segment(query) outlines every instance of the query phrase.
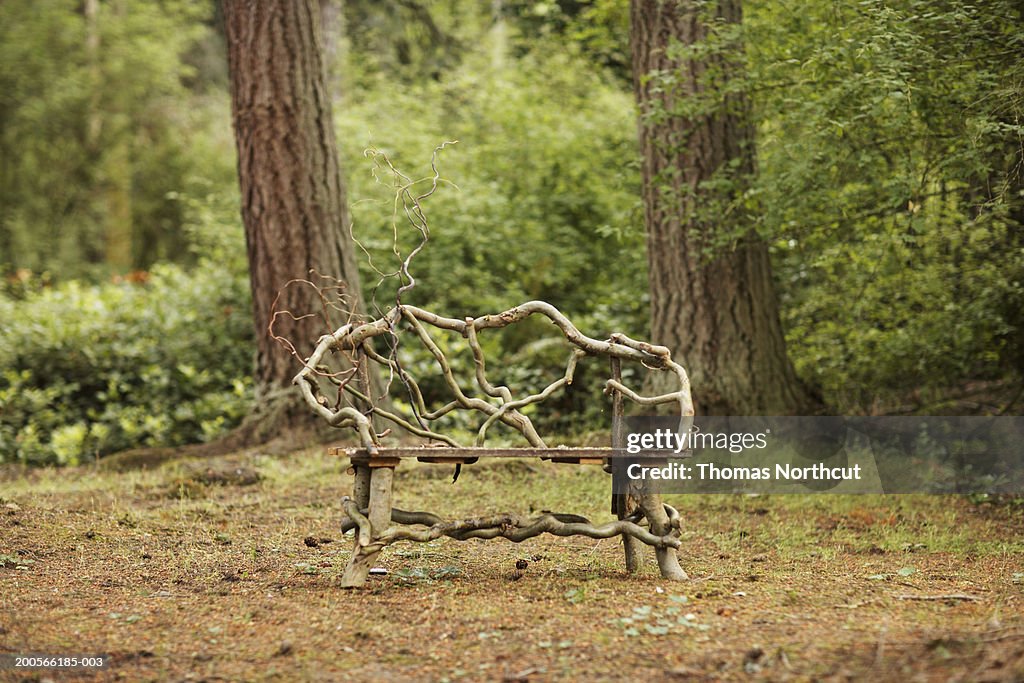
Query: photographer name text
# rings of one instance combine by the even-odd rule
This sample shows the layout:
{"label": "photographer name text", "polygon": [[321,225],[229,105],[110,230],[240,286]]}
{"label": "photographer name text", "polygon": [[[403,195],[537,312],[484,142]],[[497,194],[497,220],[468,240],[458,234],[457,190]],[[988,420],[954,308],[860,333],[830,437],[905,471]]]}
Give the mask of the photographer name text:
{"label": "photographer name text", "polygon": [[627,469],[627,476],[633,480],[674,480],[678,481],[695,480],[747,481],[766,480],[795,481],[827,480],[836,481],[859,481],[862,475],[859,463],[849,467],[830,467],[820,463],[811,466],[801,467],[785,464],[774,464],[774,474],[771,467],[737,467],[704,463],[685,464],[681,463],[671,463],[657,468],[633,462]]}

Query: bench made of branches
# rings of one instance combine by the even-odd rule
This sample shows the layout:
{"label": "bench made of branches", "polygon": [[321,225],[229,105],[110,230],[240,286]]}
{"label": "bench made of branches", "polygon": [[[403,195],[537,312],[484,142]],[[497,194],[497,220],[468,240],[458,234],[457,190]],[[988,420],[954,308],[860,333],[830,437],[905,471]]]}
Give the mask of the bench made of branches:
{"label": "bench made of branches", "polygon": [[[332,426],[354,429],[361,444],[356,448],[331,450],[350,457],[355,478],[352,495],[341,499],[345,515],[341,529],[355,531],[355,549],[340,583],[348,588],[362,585],[382,548],[399,541],[429,541],[444,537],[461,540],[502,537],[517,543],[544,533],[560,536],[582,535],[592,538],[623,537],[627,571],[635,572],[641,567],[640,543],[654,547],[662,577],[669,579],[686,579],[675,552],[680,547],[681,516],[642,484],[631,485],[629,492],[612,495],[612,511],[617,521],[595,526],[583,517],[545,513],[530,517],[506,514],[450,521],[431,513],[403,511],[392,506],[393,472],[403,459],[414,458],[419,462],[470,464],[484,457],[534,457],[559,462],[601,464],[610,472],[617,468],[624,438],[621,434],[624,398],[644,406],[677,404],[680,417],[694,415],[686,371],[672,360],[668,349],[615,333],[603,341],[584,336],[564,315],[547,302],[531,301],[498,314],[460,320],[444,317],[410,305],[398,305],[374,321],[348,323],[320,339],[295,380],[307,404]],[[573,382],[580,360],[598,356],[610,358],[610,375],[603,392],[611,398],[613,418],[612,448],[570,448],[549,446],[522,408],[545,400]],[[489,381],[479,332],[515,324],[536,313],[549,319],[567,341],[569,354],[564,374],[539,392],[516,398],[510,388]],[[418,383],[399,360],[400,335],[409,330],[433,357],[452,399],[440,406],[428,406]],[[473,355],[476,392],[467,393],[456,379],[450,362],[427,328],[458,332],[466,341]],[[621,363],[625,360],[674,376],[677,389],[657,396],[642,396],[622,383]],[[463,444],[433,425],[458,409],[480,413],[483,417],[473,445]],[[370,364],[376,364],[389,378],[388,385],[401,385],[409,408],[404,412],[387,404],[387,388],[375,397]],[[498,421],[519,433],[528,445],[520,448],[487,448],[484,443],[488,432]],[[422,447],[385,446],[382,441],[391,431],[378,429],[382,419],[429,443]],[[327,398],[326,387],[333,387],[333,397]]]}

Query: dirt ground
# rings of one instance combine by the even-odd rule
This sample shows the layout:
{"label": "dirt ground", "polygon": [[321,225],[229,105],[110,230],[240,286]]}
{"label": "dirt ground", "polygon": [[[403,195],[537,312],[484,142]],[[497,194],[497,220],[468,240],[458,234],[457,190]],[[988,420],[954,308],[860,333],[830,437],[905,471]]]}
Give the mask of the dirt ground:
{"label": "dirt ground", "polygon": [[[640,577],[624,574],[619,541],[541,537],[516,545],[503,540],[394,545],[378,562],[390,572],[356,591],[337,587],[352,541],[339,533],[339,498],[351,485],[345,462],[313,450],[278,458],[251,453],[213,460],[173,462],[152,471],[111,474],[84,468],[56,472],[7,470],[0,473],[0,652],[109,656],[109,669],[91,674],[44,670],[0,671],[1,680],[331,680],[344,681],[763,680],[1024,681],[1024,506],[936,496],[680,496],[670,500],[686,518],[681,560],[691,579],[680,584],[662,581],[652,559]],[[454,486],[447,465],[402,465],[396,479],[396,506],[460,517],[488,512],[556,510],[608,521],[608,480],[598,467],[502,461],[466,467]]]}

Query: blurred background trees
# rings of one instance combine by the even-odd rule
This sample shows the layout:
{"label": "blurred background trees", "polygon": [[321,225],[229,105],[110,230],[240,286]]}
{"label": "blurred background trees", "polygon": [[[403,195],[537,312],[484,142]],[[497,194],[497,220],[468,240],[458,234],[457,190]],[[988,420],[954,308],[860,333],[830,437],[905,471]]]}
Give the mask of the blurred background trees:
{"label": "blurred background trees", "polygon": [[231,180],[233,165],[220,119],[226,110],[221,90],[224,70],[205,63],[207,50],[216,51],[210,7],[198,2],[88,1],[46,0],[6,3],[0,10],[0,154],[0,260],[6,270],[26,269],[64,279],[144,269],[160,260],[190,261],[186,197],[201,197],[209,186],[221,187]]}
{"label": "blurred background trees", "polygon": [[[713,22],[700,42],[669,45],[676,60],[691,60],[743,41],[742,67],[726,83],[711,69],[704,77],[747,99],[758,165],[739,185],[726,173],[701,180],[701,188],[729,198],[723,215],[744,215],[745,221],[721,221],[706,243],[709,256],[730,251],[741,230],[756,233],[769,250],[785,341],[797,372],[837,413],[1014,411],[1024,360],[1024,188],[1021,184],[1024,22],[1019,4],[1009,0],[860,2],[770,0],[747,5],[743,23]],[[0,5],[0,321],[0,460],[72,463],[137,445],[173,445],[215,438],[238,423],[251,405],[254,340],[229,103],[223,19],[218,3],[204,0],[11,0]],[[459,140],[441,155],[442,188],[426,202],[433,238],[414,266],[420,283],[410,301],[458,316],[498,310],[531,298],[549,299],[596,336],[613,329],[648,337],[650,312],[627,1],[322,0],[319,5],[338,145],[355,232],[380,266],[391,260],[393,187],[376,182],[362,150],[377,147],[414,178],[425,175],[431,150],[443,140]],[[504,381],[544,383],[562,356],[527,331],[488,340],[507,359]],[[565,432],[600,428],[603,403],[580,388],[547,420]],[[392,292],[361,262],[367,304],[386,305]],[[646,76],[647,88],[675,88],[681,70],[662,69]],[[697,115],[710,102],[694,96],[675,115]],[[585,406],[585,420],[568,420],[564,411]]]}

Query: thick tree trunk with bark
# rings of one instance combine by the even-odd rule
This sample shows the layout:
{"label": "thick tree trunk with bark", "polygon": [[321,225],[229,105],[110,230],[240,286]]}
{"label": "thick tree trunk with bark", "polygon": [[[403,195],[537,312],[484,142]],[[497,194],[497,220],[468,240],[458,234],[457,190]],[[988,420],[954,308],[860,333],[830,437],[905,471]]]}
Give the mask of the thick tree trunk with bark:
{"label": "thick tree trunk with bark", "polygon": [[[727,24],[741,22],[740,1],[720,0],[709,7],[693,0],[633,0],[631,6],[631,43],[635,91],[640,111],[639,131],[652,305],[652,340],[668,346],[690,374],[697,411],[704,414],[767,415],[801,414],[816,410],[816,403],[796,376],[786,353],[766,245],[752,230],[740,202],[731,202],[744,191],[744,180],[755,172],[754,136],[747,98],[741,93],[726,93],[727,78],[738,67],[737,48],[684,54],[680,50],[706,39],[708,12]],[[730,246],[713,248],[713,238],[724,227],[737,237]],[[649,76],[653,72],[676,75],[677,81]],[[708,102],[708,107],[686,106],[695,101]],[[713,87],[719,94],[704,101]]]}
{"label": "thick tree trunk with bark", "polygon": [[[225,0],[223,6],[229,61],[232,106],[257,339],[256,379],[258,404],[263,407],[283,400],[296,408],[285,410],[284,423],[277,417],[275,428],[310,424],[312,413],[295,402],[299,394],[290,383],[301,365],[267,333],[272,307],[279,291],[292,279],[311,279],[310,270],[346,281],[349,306],[362,307],[357,268],[350,234],[345,192],[337,155],[329,92],[326,87],[319,24],[320,6],[316,0]],[[281,315],[275,322],[274,332],[290,340],[301,353],[307,353],[319,336],[329,331],[319,315],[297,320]],[[276,307],[300,315],[320,312],[320,298],[309,286],[292,286],[283,291]]]}

